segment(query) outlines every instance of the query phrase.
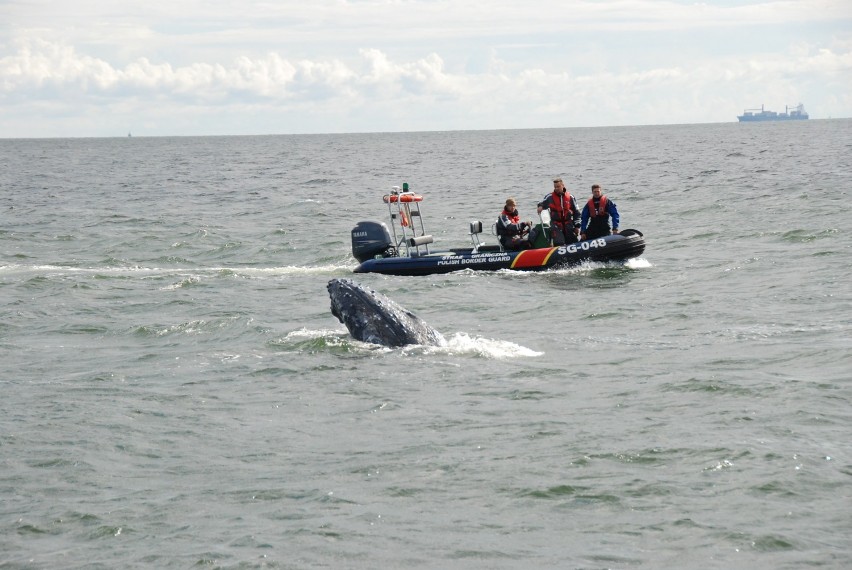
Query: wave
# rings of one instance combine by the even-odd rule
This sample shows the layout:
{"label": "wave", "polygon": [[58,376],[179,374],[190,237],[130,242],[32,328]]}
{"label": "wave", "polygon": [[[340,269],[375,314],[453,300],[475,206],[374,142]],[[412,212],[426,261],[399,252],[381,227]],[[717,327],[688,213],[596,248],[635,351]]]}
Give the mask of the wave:
{"label": "wave", "polygon": [[[242,266],[228,266],[194,267],[184,260],[184,265],[174,267],[133,265],[120,265],[121,261],[113,260],[107,265],[91,266],[82,266],[47,264],[32,265],[12,263],[0,266],[0,274],[14,274],[41,273],[128,276],[139,274],[154,275],[189,275],[218,274],[229,276],[257,277],[291,275],[330,275],[351,274],[354,269],[351,258],[317,265],[293,265],[262,267]],[[499,269],[498,273],[516,276],[522,278],[534,278],[540,274],[557,275],[581,274],[600,269],[641,269],[651,267],[650,262],[642,258],[636,258],[621,262],[585,262],[579,265],[550,269],[545,272],[530,272]],[[478,273],[467,269],[456,273]]]}
{"label": "wave", "polygon": [[426,353],[442,353],[454,355],[471,355],[494,359],[503,359],[536,357],[545,354],[510,341],[473,336],[463,332],[457,332],[446,338],[447,342],[446,346],[440,347],[424,347]]}
{"label": "wave", "polygon": [[196,275],[203,274],[252,277],[263,276],[298,275],[335,275],[345,272],[348,276],[353,269],[350,265],[341,263],[313,266],[247,267],[186,267],[132,266],[118,267],[112,266],[88,267],[77,267],[57,265],[26,265],[16,264],[0,265],[0,274],[25,274],[29,273],[38,274],[65,274],[70,275],[77,274],[88,275],[123,276],[143,274],[148,275]]}
{"label": "wave", "polygon": [[643,258],[634,258],[625,262],[624,266],[631,269],[643,269],[653,267],[653,265],[647,260]]}
{"label": "wave", "polygon": [[[585,260],[581,264],[550,268],[545,271],[520,271],[508,269],[500,269],[497,273],[529,279],[536,279],[543,275],[575,275],[586,274],[600,270],[637,269],[643,269],[652,267],[652,265],[647,259],[641,258],[634,258],[624,261],[608,261],[602,262]],[[465,269],[464,271],[474,272],[474,270]]]}
{"label": "wave", "polygon": [[381,353],[389,353],[409,355],[437,355],[470,356],[492,359],[504,359],[537,357],[544,354],[510,341],[474,336],[464,332],[458,332],[445,337],[446,344],[441,346],[407,345],[397,349],[359,341],[351,337],[347,331],[325,329],[313,330],[303,328],[289,333],[282,339],[276,340],[273,344],[285,350],[320,352],[326,351],[333,352],[343,349],[347,352],[362,352],[366,354]]}

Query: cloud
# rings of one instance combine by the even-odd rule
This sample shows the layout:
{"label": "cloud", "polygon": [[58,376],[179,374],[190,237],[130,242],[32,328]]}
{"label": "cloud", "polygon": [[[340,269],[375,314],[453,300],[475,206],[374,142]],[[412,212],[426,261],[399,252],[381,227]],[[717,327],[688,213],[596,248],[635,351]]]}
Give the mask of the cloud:
{"label": "cloud", "polygon": [[196,97],[201,101],[249,95],[273,100],[288,99],[304,94],[358,92],[369,89],[371,94],[384,93],[387,98],[401,95],[450,97],[499,96],[493,89],[512,88],[536,98],[547,98],[555,86],[581,88],[586,85],[604,88],[632,89],[648,84],[673,83],[687,79],[708,81],[746,81],[756,75],[764,79],[780,74],[807,74],[813,72],[829,75],[843,75],[852,71],[852,50],[839,53],[830,48],[798,45],[794,58],[784,54],[769,57],[722,60],[714,64],[701,63],[693,70],[676,67],[662,67],[615,74],[607,70],[592,75],[574,76],[567,72],[532,67],[513,73],[496,61],[493,69],[478,75],[446,71],[442,57],[434,53],[410,62],[395,62],[379,49],[359,49],[360,65],[353,67],[336,59],[291,61],[274,52],[260,58],[239,57],[229,63],[200,62],[178,67],[141,58],[118,69],[102,59],[80,54],[72,47],[40,40],[20,47],[17,53],[0,59],[0,85],[4,94],[20,93],[42,98],[61,97],[69,93],[106,95],[134,90]]}
{"label": "cloud", "polygon": [[[852,71],[852,5],[837,0],[687,3],[643,0],[565,1],[549,0],[513,1],[385,0],[247,3],[193,0],[178,5],[160,0],[118,6],[99,0],[81,0],[71,8],[55,8],[45,0],[28,0],[7,4],[0,26],[0,56],[0,136],[69,133],[91,121],[87,134],[105,133],[115,122],[133,123],[146,116],[151,132],[168,133],[180,127],[193,133],[292,132],[582,126],[731,120],[745,105],[805,102],[812,115],[852,116],[848,84]],[[55,117],[72,117],[78,109],[80,120],[63,122]]]}
{"label": "cloud", "polygon": [[[608,124],[636,124],[636,117],[651,117],[650,122],[689,122],[695,94],[745,86],[758,93],[768,85],[805,83],[813,72],[827,80],[841,82],[852,74],[852,51],[839,53],[827,48],[797,46],[794,58],[784,54],[756,59],[707,60],[688,67],[672,66],[617,72],[606,70],[578,75],[562,69],[528,68],[510,72],[497,60],[491,68],[476,74],[447,71],[441,57],[435,53],[410,61],[395,61],[378,49],[360,49],[358,64],[353,66],[336,59],[291,61],[274,52],[260,58],[239,57],[228,63],[199,62],[179,67],[140,58],[122,67],[77,52],[71,47],[41,40],[22,45],[16,54],[0,58],[0,98],[6,104],[30,105],[39,102],[58,108],[83,104],[149,116],[151,104],[162,108],[189,106],[213,115],[254,106],[275,114],[300,111],[315,115],[315,119],[332,112],[343,130],[348,130],[343,114],[352,109],[378,118],[392,116],[399,128],[452,128],[460,123],[466,128],[523,126],[511,120],[524,116],[530,127],[552,124],[584,125],[590,116],[604,117]],[[416,117],[412,114],[447,116],[446,125]],[[683,92],[680,105],[671,101],[675,92]],[[737,106],[755,104],[750,99]]]}
{"label": "cloud", "polygon": [[443,69],[443,61],[434,53],[413,62],[399,63],[391,62],[385,54],[375,49],[361,49],[362,69],[356,70],[338,60],[306,60],[290,61],[273,52],[257,60],[243,55],[228,64],[200,62],[178,67],[165,63],[152,63],[146,58],[140,58],[121,68],[114,67],[106,61],[77,53],[72,47],[39,40],[23,45],[16,54],[0,58],[0,71],[2,94],[16,94],[46,99],[88,94],[101,96],[118,95],[130,92],[194,97],[200,102],[221,101],[248,96],[261,99],[286,100],[298,97],[338,96],[342,92],[351,94],[368,88],[371,93],[422,95],[429,93],[460,95],[466,82],[460,77],[447,74]]}

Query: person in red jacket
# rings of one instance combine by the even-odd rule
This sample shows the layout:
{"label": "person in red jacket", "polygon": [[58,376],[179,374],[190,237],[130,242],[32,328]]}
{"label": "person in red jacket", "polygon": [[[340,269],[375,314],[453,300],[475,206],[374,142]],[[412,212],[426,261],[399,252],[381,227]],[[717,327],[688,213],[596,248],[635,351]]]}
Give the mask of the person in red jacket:
{"label": "person in red jacket", "polygon": [[[618,234],[620,217],[615,203],[602,193],[601,186],[595,183],[592,187],[592,196],[584,207],[581,214],[581,235],[583,240],[594,239],[612,234]],[[608,224],[611,217],[612,227]]]}
{"label": "person in red jacket", "polygon": [[514,198],[510,197],[506,201],[505,205],[497,220],[496,227],[496,231],[500,242],[505,250],[513,250],[526,249],[530,247],[529,241],[526,237],[531,226],[531,222],[521,222]]}
{"label": "person in red jacket", "polygon": [[575,200],[567,190],[561,178],[557,178],[553,181],[554,191],[545,197],[538,205],[539,214],[545,209],[550,209],[552,244],[556,246],[577,243],[580,230],[581,215]]}

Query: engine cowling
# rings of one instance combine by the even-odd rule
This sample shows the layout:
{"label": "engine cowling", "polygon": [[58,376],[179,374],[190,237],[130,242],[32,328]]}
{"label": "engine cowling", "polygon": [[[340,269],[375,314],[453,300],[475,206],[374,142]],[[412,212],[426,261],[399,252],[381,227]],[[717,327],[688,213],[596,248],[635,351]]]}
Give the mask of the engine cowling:
{"label": "engine cowling", "polygon": [[368,221],[361,221],[351,230],[352,250],[353,256],[360,262],[379,257],[393,257],[397,256],[397,251],[391,238],[389,230],[386,224],[382,222]]}

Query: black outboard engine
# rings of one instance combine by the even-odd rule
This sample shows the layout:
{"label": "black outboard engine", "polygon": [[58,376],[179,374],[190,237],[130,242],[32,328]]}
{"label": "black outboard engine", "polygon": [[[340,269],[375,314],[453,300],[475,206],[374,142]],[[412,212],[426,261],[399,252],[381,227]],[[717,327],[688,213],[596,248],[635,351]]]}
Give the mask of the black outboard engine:
{"label": "black outboard engine", "polygon": [[392,240],[388,229],[385,223],[381,222],[367,221],[361,221],[351,230],[352,250],[353,256],[360,262],[379,257],[393,257],[397,256],[397,251]]}

